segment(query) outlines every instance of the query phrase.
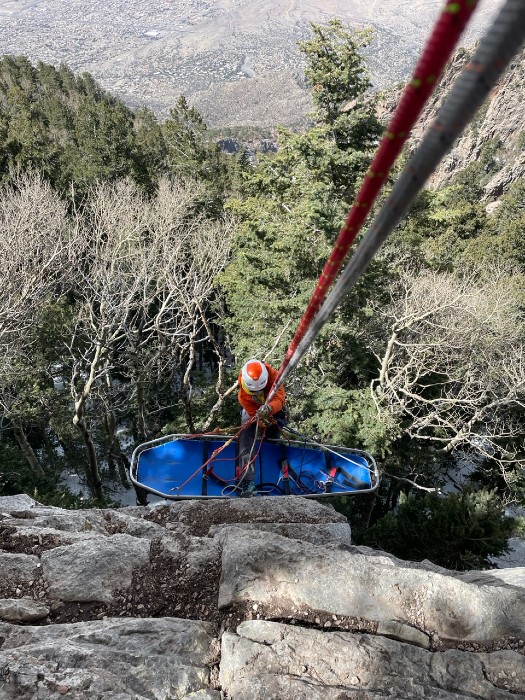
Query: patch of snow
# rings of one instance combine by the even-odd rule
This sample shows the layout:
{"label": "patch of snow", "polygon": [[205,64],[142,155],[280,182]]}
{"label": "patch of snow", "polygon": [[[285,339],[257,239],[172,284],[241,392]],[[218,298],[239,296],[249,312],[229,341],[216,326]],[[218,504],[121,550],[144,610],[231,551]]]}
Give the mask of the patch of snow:
{"label": "patch of snow", "polygon": [[446,494],[459,493],[464,487],[472,475],[476,472],[477,468],[476,463],[466,456],[458,456],[454,463],[449,465],[438,474],[442,483],[441,488],[442,493]]}
{"label": "patch of snow", "polygon": [[86,499],[90,497],[89,491],[87,487],[80,478],[78,474],[72,473],[73,472],[63,471],[60,476],[61,480],[65,483],[70,492],[74,495],[77,495],[81,497],[81,499]]}

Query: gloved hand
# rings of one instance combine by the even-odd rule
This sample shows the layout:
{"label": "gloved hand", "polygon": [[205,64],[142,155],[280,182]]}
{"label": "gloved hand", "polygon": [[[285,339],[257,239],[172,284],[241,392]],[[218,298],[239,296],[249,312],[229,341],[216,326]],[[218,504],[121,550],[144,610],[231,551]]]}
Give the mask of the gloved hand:
{"label": "gloved hand", "polygon": [[270,419],[272,415],[272,408],[268,405],[262,405],[257,411],[257,419],[262,423],[266,425],[270,424]]}

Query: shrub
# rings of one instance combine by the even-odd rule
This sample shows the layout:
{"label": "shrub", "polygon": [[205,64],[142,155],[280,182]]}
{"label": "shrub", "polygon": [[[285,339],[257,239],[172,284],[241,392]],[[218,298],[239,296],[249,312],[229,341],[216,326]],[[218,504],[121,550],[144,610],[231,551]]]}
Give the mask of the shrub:
{"label": "shrub", "polygon": [[389,552],[403,559],[415,561],[427,558],[437,565],[456,570],[490,568],[489,556],[497,556],[508,551],[508,538],[515,532],[516,520],[505,515],[502,503],[495,491],[480,490],[449,495],[445,497],[435,494],[411,495],[401,504],[396,512],[390,512],[364,534],[363,544]]}

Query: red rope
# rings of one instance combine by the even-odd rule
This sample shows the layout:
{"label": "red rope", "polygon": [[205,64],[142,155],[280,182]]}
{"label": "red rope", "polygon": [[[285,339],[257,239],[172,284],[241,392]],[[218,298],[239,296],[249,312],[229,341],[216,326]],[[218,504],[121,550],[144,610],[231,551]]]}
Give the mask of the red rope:
{"label": "red rope", "polygon": [[378,149],[326,263],[280,368],[272,392],[277,388],[280,378],[325,298],[341,267],[351,245],[363,224],[410,132],[438,81],[465,27],[476,7],[478,0],[458,0],[454,2],[447,2],[436,24],[410,81],[406,87],[392,119],[380,142]]}

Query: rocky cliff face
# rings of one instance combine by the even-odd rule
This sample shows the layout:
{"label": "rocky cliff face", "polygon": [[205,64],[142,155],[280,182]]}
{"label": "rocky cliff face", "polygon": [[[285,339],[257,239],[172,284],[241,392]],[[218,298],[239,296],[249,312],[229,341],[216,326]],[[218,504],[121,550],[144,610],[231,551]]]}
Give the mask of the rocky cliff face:
{"label": "rocky cliff face", "polygon": [[[494,150],[494,163],[484,178],[485,197],[490,200],[499,197],[513,181],[525,176],[525,48],[514,60],[473,121],[434,173],[429,183],[432,188],[438,188],[448,183],[451,178],[470,164],[479,160],[487,147]],[[455,55],[448,67],[436,91],[415,128],[409,146],[414,149],[436,114],[444,98],[451,88],[468,60],[470,53],[460,49]],[[399,99],[399,92],[384,94],[379,104],[379,117],[386,125]]]}
{"label": "rocky cliff face", "polygon": [[0,700],[50,700],[55,698],[126,700],[180,699],[285,700],[289,699],[467,698],[507,700],[525,697],[525,569],[455,574],[427,563],[407,563],[376,551],[352,546],[350,529],[345,519],[328,506],[298,498],[182,502],[116,510],[69,511],[43,506],[24,495],[0,498]]}

